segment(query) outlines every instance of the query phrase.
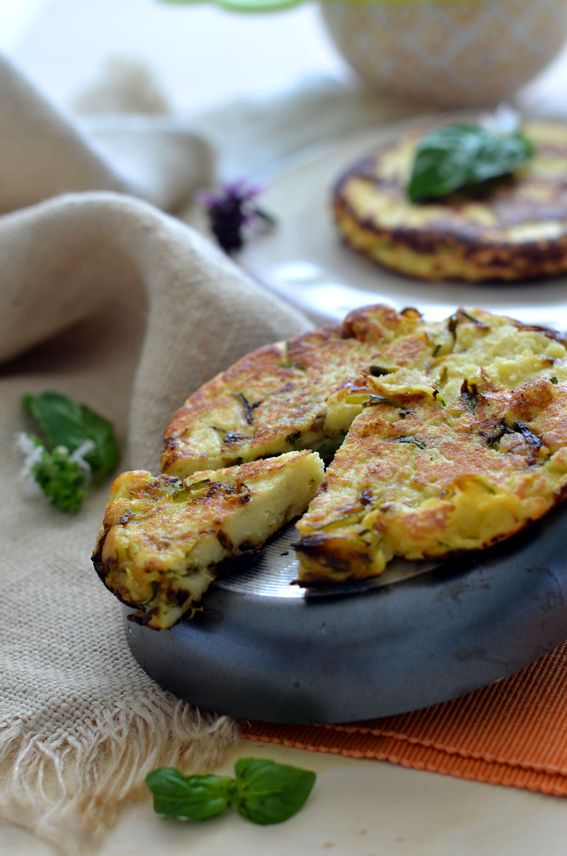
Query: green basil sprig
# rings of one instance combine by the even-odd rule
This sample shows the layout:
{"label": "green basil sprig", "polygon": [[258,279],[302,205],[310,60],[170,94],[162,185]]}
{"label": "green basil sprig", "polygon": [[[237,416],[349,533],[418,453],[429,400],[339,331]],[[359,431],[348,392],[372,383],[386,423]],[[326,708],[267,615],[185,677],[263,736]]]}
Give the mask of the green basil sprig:
{"label": "green basil sprig", "polygon": [[111,472],[116,466],[119,454],[112,424],[85,405],[79,404],[61,393],[50,391],[46,391],[40,394],[23,396],[22,403],[37,423],[49,446],[54,447],[63,446],[73,453],[89,439],[94,444],[91,452],[85,454],[85,459],[89,464],[97,477],[103,477]]}
{"label": "green basil sprig", "polygon": [[426,136],[418,143],[407,191],[408,198],[413,202],[421,202],[445,196],[458,189],[481,183],[510,173],[533,157],[535,150],[529,139],[522,132],[500,134],[480,125],[471,123],[457,123],[440,127]]}
{"label": "green basil sprig", "polygon": [[280,823],[294,816],[304,805],[314,785],[316,776],[313,772],[261,759],[241,759],[235,763],[235,778],[212,775],[201,775],[185,776],[175,768],[158,768],[146,776],[146,784],[154,797],[154,809],[158,814],[195,820],[205,820],[220,814],[230,806],[246,819],[256,824],[267,825]]}
{"label": "green basil sprig", "polygon": [[28,483],[43,492],[50,504],[63,511],[72,512],[78,511],[87,492],[89,481],[98,481],[114,470],[118,461],[119,452],[112,424],[85,405],[78,404],[63,394],[52,391],[46,391],[37,395],[25,395],[21,403],[35,421],[42,437],[21,433],[18,439],[18,444],[26,459],[21,473]]}

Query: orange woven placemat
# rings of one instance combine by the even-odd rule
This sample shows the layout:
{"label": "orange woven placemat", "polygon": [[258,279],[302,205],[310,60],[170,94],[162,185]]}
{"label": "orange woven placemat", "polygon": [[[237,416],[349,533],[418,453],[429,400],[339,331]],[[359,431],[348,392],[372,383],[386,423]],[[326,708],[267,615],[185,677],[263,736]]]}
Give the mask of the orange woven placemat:
{"label": "orange woven placemat", "polygon": [[251,722],[240,723],[243,738],[298,748],[362,758],[385,760],[410,768],[433,771],[472,780],[517,787],[559,796],[567,796],[567,642],[549,654],[511,677],[457,699],[415,712],[347,725],[290,726]]}

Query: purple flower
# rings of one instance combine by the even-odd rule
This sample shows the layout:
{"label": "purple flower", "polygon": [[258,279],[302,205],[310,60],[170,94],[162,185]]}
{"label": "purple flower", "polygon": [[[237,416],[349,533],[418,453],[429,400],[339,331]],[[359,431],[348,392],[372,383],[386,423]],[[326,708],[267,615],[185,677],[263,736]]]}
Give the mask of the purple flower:
{"label": "purple flower", "polygon": [[261,193],[263,188],[258,184],[248,183],[243,177],[230,182],[224,183],[218,192],[205,191],[198,195],[198,200],[207,210],[210,228],[218,243],[226,253],[232,255],[241,250],[244,244],[246,233],[257,231],[260,226],[272,228],[275,224],[273,217],[256,205],[255,201]]}

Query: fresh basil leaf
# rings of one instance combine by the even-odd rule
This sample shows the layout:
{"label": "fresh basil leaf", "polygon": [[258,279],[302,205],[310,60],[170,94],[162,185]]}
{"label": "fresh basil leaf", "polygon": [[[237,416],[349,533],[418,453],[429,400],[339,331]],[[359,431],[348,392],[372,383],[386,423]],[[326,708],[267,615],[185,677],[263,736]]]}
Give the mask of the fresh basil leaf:
{"label": "fresh basil leaf", "polygon": [[499,134],[473,123],[458,123],[440,127],[423,138],[417,146],[411,175],[406,194],[412,202],[420,202],[445,196],[460,188],[477,184],[510,173],[534,156],[534,146],[521,132]]}
{"label": "fresh basil leaf", "polygon": [[145,781],[153,795],[155,811],[160,814],[197,820],[205,820],[220,814],[226,809],[229,803],[233,782],[232,778],[213,775],[201,775],[185,776],[175,768],[158,768],[149,773]]}
{"label": "fresh basil leaf", "polygon": [[25,395],[21,402],[38,424],[50,448],[61,446],[66,447],[70,452],[74,452],[87,440],[91,440],[96,448],[84,456],[91,467],[95,476],[102,477],[111,472],[118,462],[119,452],[112,424],[86,406],[78,404],[63,394],[52,391],[46,391],[37,395]]}
{"label": "fresh basil leaf", "polygon": [[231,806],[245,818],[257,824],[264,825],[280,823],[295,815],[302,807],[310,794],[316,779],[315,773],[290,766],[280,765],[268,760],[248,759],[241,759],[235,764],[236,782],[231,797]]}
{"label": "fresh basil leaf", "polygon": [[46,391],[37,395],[26,395],[22,400],[23,405],[29,412],[40,428],[47,442],[51,447],[64,446],[72,453],[86,440],[82,423],[81,407],[66,396],[52,391]]}
{"label": "fresh basil leaf", "polygon": [[112,424],[107,420],[96,413],[85,405],[81,405],[82,421],[85,439],[91,439],[95,444],[95,448],[90,454],[86,455],[86,459],[91,465],[95,473],[102,477],[112,472],[118,463],[119,451]]}

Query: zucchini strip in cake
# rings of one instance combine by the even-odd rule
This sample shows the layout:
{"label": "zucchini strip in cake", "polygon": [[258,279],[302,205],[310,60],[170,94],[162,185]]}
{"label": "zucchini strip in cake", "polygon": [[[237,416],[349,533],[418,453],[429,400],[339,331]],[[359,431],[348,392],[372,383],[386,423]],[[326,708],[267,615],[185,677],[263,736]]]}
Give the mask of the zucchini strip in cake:
{"label": "zucchini strip in cake", "polygon": [[169,628],[196,605],[215,577],[220,561],[258,548],[287,523],[306,509],[323,477],[322,461],[317,454],[304,451],[291,453],[230,468],[200,472],[183,480],[165,475],[155,477],[145,471],[125,472],[114,482],[93,558],[94,566],[105,585],[124,603],[137,609],[134,619],[155,629]]}

